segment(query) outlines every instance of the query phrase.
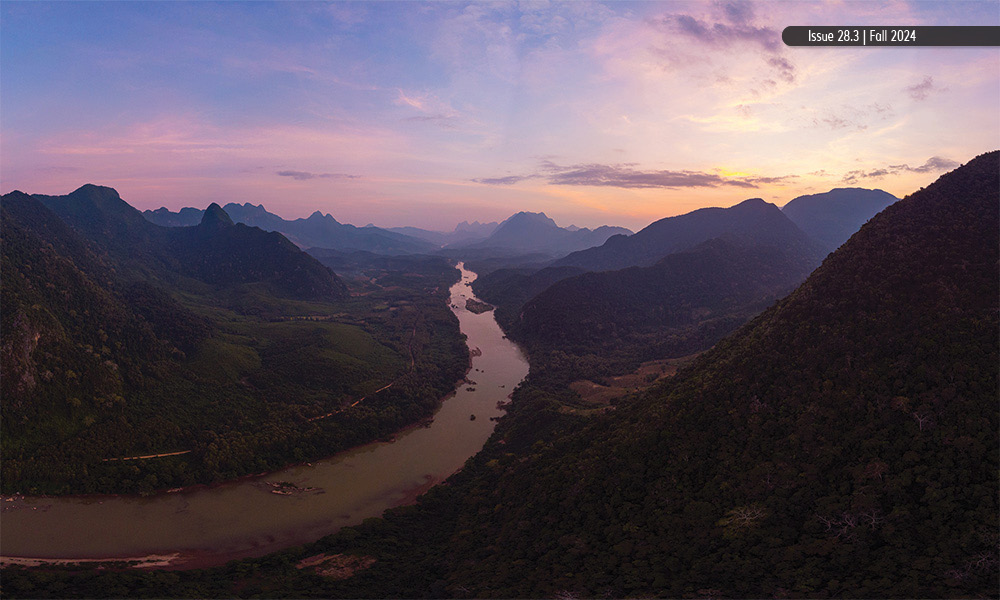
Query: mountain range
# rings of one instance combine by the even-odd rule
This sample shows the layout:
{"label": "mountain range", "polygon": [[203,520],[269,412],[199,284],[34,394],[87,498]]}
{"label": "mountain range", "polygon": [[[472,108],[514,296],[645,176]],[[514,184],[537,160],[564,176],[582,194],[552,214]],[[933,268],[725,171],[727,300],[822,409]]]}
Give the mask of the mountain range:
{"label": "mountain range", "polygon": [[[702,317],[763,303],[824,253],[772,206],[753,200],[746,209],[763,234],[690,219],[710,235],[699,242],[689,234],[683,248],[646,239],[647,248],[669,248],[653,263],[570,277],[533,296],[519,317],[557,343],[532,358],[532,368],[486,446],[462,470],[415,502],[306,545],[212,569],[164,573],[139,570],[5,570],[4,591],[12,596],[103,595],[197,596],[394,597],[992,597],[1000,569],[997,547],[1000,416],[996,408],[1000,357],[1000,245],[1000,151],[973,160],[871,217],[795,289],[675,374],[598,410],[579,410],[565,401],[573,395],[556,376],[594,377],[597,365],[560,349],[568,326],[584,347],[611,337],[631,346],[649,341],[629,336],[651,321],[684,329]],[[99,310],[125,305],[105,279],[122,277],[106,247],[60,223],[31,196],[4,196],[4,304],[12,292],[17,311],[3,311],[5,371],[11,330],[26,344],[46,341],[21,325],[37,304],[57,303],[71,283]],[[305,566],[319,556],[365,567],[328,577]],[[129,223],[97,215],[88,228],[141,238]],[[618,254],[590,253],[595,262],[629,256],[650,260],[642,246],[625,245]],[[225,230],[234,227],[212,206],[198,228]],[[144,326],[140,319],[125,315],[115,337]],[[100,342],[102,334],[79,319],[80,339]],[[126,348],[93,348],[102,359],[125,354]],[[562,311],[573,323],[543,329]],[[626,287],[625,304],[600,304]],[[68,302],[57,320],[71,318],[76,305]],[[17,469],[33,468],[30,459],[17,455]],[[146,344],[139,330],[127,344]],[[4,474],[15,472],[5,451]]]}
{"label": "mountain range", "polygon": [[285,555],[286,563],[322,553],[371,557],[371,568],[348,579],[312,578],[274,567],[265,559],[189,578],[190,583],[231,578],[241,586],[248,571],[271,574],[265,593],[306,593],[327,597],[393,596],[448,597],[958,597],[995,595],[999,561],[997,550],[998,392],[998,230],[1000,226],[1000,151],[976,159],[880,212],[837,250],[801,286],[675,376],[598,414],[574,415],[533,374],[519,389],[490,443],[461,472],[410,507],[400,508]]}
{"label": "mountain range", "polygon": [[140,212],[129,205],[111,188],[87,184],[65,196],[34,196],[44,205],[77,231],[108,248],[122,264],[129,268],[159,271],[163,277],[184,276],[215,285],[262,284],[278,295],[335,300],[346,296],[346,288],[334,273],[297,248],[281,235],[234,223],[216,203],[203,212],[198,225],[187,227],[161,227],[147,221]]}
{"label": "mountain range", "polygon": [[484,239],[490,235],[498,226],[497,222],[484,223],[463,221],[457,225],[452,232],[444,232],[434,231],[413,227],[398,227],[386,228],[390,231],[425,240],[439,246],[468,243]]}
{"label": "mountain range", "polygon": [[[2,272],[0,323],[2,477],[4,493],[141,493],[233,478],[256,470],[280,468],[303,456],[323,456],[385,436],[428,415],[464,371],[469,355],[445,297],[458,272],[441,257],[413,257],[407,277],[390,276],[384,285],[369,272],[364,272],[364,293],[348,301],[348,286],[332,271],[278,233],[236,223],[215,203],[206,208],[198,225],[165,228],[149,222],[110,188],[86,185],[65,196],[33,196],[16,191],[0,198],[0,268]],[[341,409],[390,381],[396,384],[359,412]],[[171,460],[125,463],[108,458],[179,451]],[[332,412],[344,415],[305,426],[311,416]],[[385,312],[380,303],[398,303],[403,309]],[[370,266],[393,268],[384,260]]]}
{"label": "mountain range", "polygon": [[650,266],[666,255],[693,247],[701,242],[724,235],[729,235],[759,244],[778,245],[794,245],[800,253],[810,255],[818,259],[823,255],[821,246],[805,234],[775,206],[755,197],[728,208],[704,208],[680,216],[664,218],[651,224],[632,236],[613,236],[602,245],[573,253],[554,262],[552,266],[573,266],[595,271],[613,270],[634,266]]}
{"label": "mountain range", "polygon": [[[302,248],[318,247],[347,251],[362,250],[385,254],[402,254],[425,253],[435,250],[438,246],[425,240],[375,227],[359,227],[340,223],[330,215],[316,211],[307,218],[288,220],[269,212],[261,205],[229,203],[222,208],[234,222],[256,227],[266,231],[277,231]],[[204,211],[193,208],[184,208],[175,214],[164,207],[154,211],[148,210],[141,214],[151,222],[166,226],[178,226],[191,225],[201,221]]]}
{"label": "mountain range", "polygon": [[[749,304],[757,305],[766,297],[774,298],[803,280],[825,255],[822,245],[808,236],[775,206],[758,199],[750,199],[727,209],[711,208],[657,221],[631,236],[616,235],[608,239],[603,245],[572,253],[554,261],[546,268],[497,269],[478,278],[472,286],[481,298],[498,306],[497,319],[517,334],[536,335],[539,330],[518,321],[527,302],[558,282],[571,278],[578,283],[564,283],[548,298],[560,297],[562,301],[540,300],[533,308],[531,321],[552,335],[568,339],[582,333],[592,322],[586,311],[600,308],[599,314],[612,320],[641,312],[649,305],[664,306],[658,298],[677,299],[675,286],[688,287],[665,273],[675,271],[651,268],[677,252],[708,252],[717,259],[722,247],[734,258],[743,251],[762,258],[764,251],[776,263],[754,262],[762,279],[778,283],[763,272],[778,268],[783,274],[782,282]],[[613,283],[623,277],[613,273],[629,267],[646,269],[627,276],[627,281],[643,281],[638,288]],[[731,321],[729,325],[701,342],[708,345],[739,322]],[[663,322],[656,314],[647,313],[644,329]],[[725,240],[722,246],[702,246],[712,240]],[[607,275],[581,275],[589,271],[606,271]],[[570,305],[579,306],[581,310],[564,311]],[[713,271],[709,268],[702,277],[711,278]],[[741,310],[744,319],[754,313]],[[557,335],[553,327],[559,327],[563,330]],[[572,317],[582,317],[582,321],[574,322]]]}
{"label": "mountain range", "polygon": [[603,244],[609,237],[631,235],[631,231],[622,227],[602,226],[592,230],[585,228],[566,228],[560,227],[544,213],[518,212],[499,224],[487,238],[473,243],[460,245],[464,249],[495,249],[512,250],[522,254],[543,253],[555,258],[586,248]]}

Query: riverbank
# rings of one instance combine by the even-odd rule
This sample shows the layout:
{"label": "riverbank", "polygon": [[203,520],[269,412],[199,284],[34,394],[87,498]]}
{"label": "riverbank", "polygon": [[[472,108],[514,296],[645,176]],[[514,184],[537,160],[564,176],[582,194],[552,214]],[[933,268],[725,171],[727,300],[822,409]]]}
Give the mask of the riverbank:
{"label": "riverbank", "polygon": [[[470,350],[470,369],[452,392],[442,397],[434,416],[411,424],[386,439],[339,453],[330,458],[294,465],[278,471],[244,476],[237,480],[165,490],[148,497],[107,495],[16,498],[2,505],[20,507],[3,513],[4,565],[107,563],[122,567],[165,569],[188,569],[219,565],[234,559],[258,556],[312,541],[381,514],[386,509],[415,503],[419,496],[460,469],[479,450],[492,433],[503,402],[529,369],[519,348],[505,339],[491,314],[476,315],[459,307],[455,309]],[[460,285],[475,276],[465,270],[462,281],[451,290],[457,300]],[[474,369],[477,385],[471,390],[464,384]],[[276,483],[283,490],[307,490],[303,493],[274,493]]]}

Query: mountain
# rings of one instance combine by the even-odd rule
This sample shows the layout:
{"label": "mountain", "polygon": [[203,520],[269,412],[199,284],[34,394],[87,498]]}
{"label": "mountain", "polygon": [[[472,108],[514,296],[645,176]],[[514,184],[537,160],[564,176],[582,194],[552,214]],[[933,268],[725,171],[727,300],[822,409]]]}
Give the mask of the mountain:
{"label": "mountain", "polygon": [[214,203],[204,212],[199,226],[163,228],[146,220],[140,212],[121,199],[115,189],[88,184],[65,196],[34,196],[67,223],[89,239],[106,248],[127,268],[152,272],[168,277],[183,275],[208,284],[227,286],[259,283],[281,296],[298,298],[335,300],[347,296],[346,287],[334,273],[297,248],[279,233],[268,233],[256,228],[234,223],[227,213]]}
{"label": "mountain", "polygon": [[98,247],[88,242],[36,199],[17,190],[2,197],[0,212],[2,224],[2,332],[3,391],[5,424],[16,426],[50,405],[62,405],[70,398],[96,398],[122,393],[124,386],[142,378],[143,365],[166,359],[178,351],[189,351],[209,332],[207,323],[155,288],[144,284],[123,282]]}
{"label": "mountain", "polygon": [[276,294],[287,297],[316,300],[337,300],[347,296],[347,287],[332,271],[301,250],[279,233],[235,223],[218,204],[213,203],[206,209],[199,225],[168,230],[169,240],[166,248],[178,261],[181,273],[205,282],[224,286],[260,282]]}
{"label": "mountain", "polygon": [[693,247],[705,241],[725,235],[735,236],[749,243],[794,248],[803,256],[810,256],[818,263],[825,254],[820,246],[806,235],[775,206],[758,198],[744,201],[730,208],[704,208],[683,215],[660,219],[630,237],[613,236],[600,246],[573,253],[554,262],[552,266],[574,266],[593,271],[613,270],[634,266],[650,266],[666,255]]}
{"label": "mountain", "polygon": [[540,269],[506,268],[494,270],[485,274],[480,274],[473,282],[472,288],[476,295],[487,302],[496,306],[495,318],[508,331],[525,303],[557,282],[586,272],[578,267],[547,267]]}
{"label": "mountain", "polygon": [[[601,415],[580,421],[567,418],[538,386],[523,386],[491,444],[448,485],[415,507],[389,513],[381,522],[348,530],[307,550],[367,554],[379,562],[360,579],[327,585],[318,595],[361,596],[368,590],[384,594],[480,597],[595,596],[740,597],[963,597],[995,595],[1000,562],[997,552],[998,392],[998,230],[1000,226],[1000,151],[981,156],[882,211],[834,253],[795,291],[671,379]],[[425,532],[409,552],[382,548],[392,540],[406,540]]]}
{"label": "mountain", "polygon": [[[587,271],[612,271],[635,266],[650,267],[670,254],[687,250],[714,239],[725,239],[732,244],[731,252],[758,247],[770,247],[788,276],[779,288],[787,292],[794,284],[801,282],[812,268],[818,265],[824,253],[818,243],[807,236],[775,206],[753,198],[728,209],[714,208],[700,209],[684,215],[662,219],[629,237],[615,235],[608,239],[603,245],[576,252],[550,263],[551,267],[543,269],[501,269],[481,275],[473,284],[473,289],[484,300],[497,306],[496,317],[505,328],[515,327],[514,319],[528,300],[557,282]],[[589,298],[595,302],[621,306],[625,312],[635,306],[628,300],[630,289],[597,285],[602,292],[600,297]],[[669,281],[655,270],[647,272],[659,286],[670,286]],[[730,331],[736,321],[729,321],[727,326],[717,330],[708,338],[715,339]],[[664,287],[657,292],[646,290],[641,296],[653,301],[655,293],[672,294]],[[553,309],[553,324],[563,322]],[[567,324],[566,336],[576,328]],[[596,282],[602,278],[592,276],[587,282]],[[574,299],[570,302],[586,302],[586,299]],[[756,311],[740,313],[746,317]],[[577,291],[585,293],[586,286]]]}
{"label": "mountain", "polygon": [[801,196],[792,200],[780,210],[808,235],[821,243],[827,251],[833,251],[842,244],[862,226],[866,221],[885,208],[899,199],[885,191],[859,188],[837,188],[825,193]]}
{"label": "mountain", "polygon": [[594,230],[586,229],[571,230],[559,227],[554,221],[543,213],[520,212],[513,215],[500,224],[485,240],[461,246],[470,249],[501,249],[516,250],[522,254],[542,252],[554,257],[561,256],[579,250],[602,244],[611,236],[626,236],[632,234],[630,230],[618,227],[603,226]]}
{"label": "mountain", "polygon": [[204,211],[191,207],[182,208],[179,212],[175,213],[164,207],[154,210],[145,210],[142,214],[149,221],[158,225],[170,227],[191,226],[200,224]]}
{"label": "mountain", "polygon": [[477,221],[470,223],[466,220],[457,225],[453,233],[458,234],[469,234],[478,237],[487,237],[494,232],[499,225],[497,222],[481,223]]}
{"label": "mountain", "polygon": [[[0,360],[3,366],[0,381],[0,484],[5,494],[141,493],[224,480],[325,456],[383,437],[429,415],[467,369],[468,354],[455,317],[445,302],[458,273],[443,257],[376,257],[353,263],[365,274],[364,295],[346,303],[347,287],[334,273],[279,234],[236,223],[215,203],[206,208],[198,225],[168,228],[149,223],[111,188],[87,185],[65,196],[31,196],[15,191],[0,198]],[[123,462],[116,457],[179,452],[168,460]],[[386,391],[355,412],[351,404],[378,388]],[[337,413],[338,417],[312,422],[311,417]],[[386,311],[384,302],[404,308]]]}
{"label": "mountain", "polygon": [[541,346],[575,354],[595,353],[600,349],[613,352],[638,347],[643,360],[680,356],[703,350],[787,293],[804,280],[814,266],[813,262],[786,249],[769,246],[750,246],[737,239],[723,237],[707,241],[691,249],[669,255],[650,267],[633,267],[616,271],[590,272],[562,279],[538,293],[524,304],[517,319],[510,326],[512,335],[527,342],[530,348]]}
{"label": "mountain", "polygon": [[451,244],[458,244],[469,243],[484,239],[490,235],[497,226],[497,222],[481,224],[477,221],[471,224],[464,220],[451,232],[431,231],[414,227],[395,227],[386,229],[389,231],[425,240],[439,246],[445,246]]}
{"label": "mountain", "polygon": [[[266,231],[277,231],[302,248],[320,247],[346,251],[361,250],[384,254],[405,254],[433,252],[439,245],[418,238],[374,227],[359,228],[352,225],[340,223],[330,215],[317,211],[305,219],[286,220],[266,210],[263,205],[229,203],[222,208],[235,222],[260,228]],[[176,214],[162,208],[155,211],[147,210],[141,214],[151,222],[166,226],[173,226],[199,223],[204,212],[193,208],[184,208]]]}
{"label": "mountain", "polygon": [[[1000,420],[997,409],[1000,311],[997,232],[1000,227],[1000,153],[991,151],[883,210],[828,258],[799,288],[673,377],[602,412],[573,413],[537,382],[535,372],[514,393],[512,404],[487,446],[444,485],[436,486],[416,502],[299,548],[214,569],[172,573],[169,582],[156,573],[11,570],[4,584],[13,595],[54,595],[79,584],[92,597],[113,586],[153,595],[235,596],[247,591],[268,596],[363,597],[910,597],[994,597],[999,576],[997,479]],[[288,565],[325,553],[328,557],[364,556],[366,567],[347,578],[322,577]]]}

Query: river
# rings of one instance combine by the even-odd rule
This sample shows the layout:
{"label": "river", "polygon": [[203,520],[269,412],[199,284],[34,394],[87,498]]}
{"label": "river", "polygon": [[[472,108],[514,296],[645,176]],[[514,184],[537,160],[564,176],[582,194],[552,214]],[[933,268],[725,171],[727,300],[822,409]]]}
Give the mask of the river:
{"label": "river", "polygon": [[[469,284],[477,276],[459,263],[462,279],[451,288],[451,304],[473,352],[472,367],[468,377],[475,385],[463,383],[442,404],[429,427],[414,427],[398,435],[393,442],[375,442],[311,464],[295,466],[266,475],[213,486],[204,486],[142,498],[130,496],[32,497],[2,502],[0,551],[8,564],[12,557],[71,559],[158,557],[160,565],[175,568],[221,564],[231,559],[258,555],[314,540],[379,514],[388,508],[414,502],[416,496],[460,469],[466,460],[480,450],[494,429],[492,418],[502,414],[496,403],[505,400],[529,370],[524,354],[503,335],[491,312],[476,315],[465,309],[465,300],[473,295]],[[274,493],[276,482],[290,482],[300,490],[287,495]]]}

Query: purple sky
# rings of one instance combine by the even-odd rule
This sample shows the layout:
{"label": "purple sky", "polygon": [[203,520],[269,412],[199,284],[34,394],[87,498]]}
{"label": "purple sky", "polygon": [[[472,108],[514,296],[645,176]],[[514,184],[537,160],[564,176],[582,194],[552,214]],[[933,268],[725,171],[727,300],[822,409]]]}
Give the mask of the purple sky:
{"label": "purple sky", "polygon": [[786,25],[1000,25],[1000,3],[990,2],[888,2],[420,3],[223,3],[177,2],[58,3],[5,1],[0,9],[0,190],[62,195],[87,182],[112,186],[137,208],[204,206],[211,202],[252,202],[291,219],[319,210],[351,223],[450,229],[461,220],[500,220],[519,210],[544,211],[562,225],[623,225],[637,230],[653,220],[707,206],[729,206],[752,196],[782,205],[798,195],[848,186],[881,188],[902,197],[977,154],[1000,147],[1000,48],[787,48],[779,38]]}

